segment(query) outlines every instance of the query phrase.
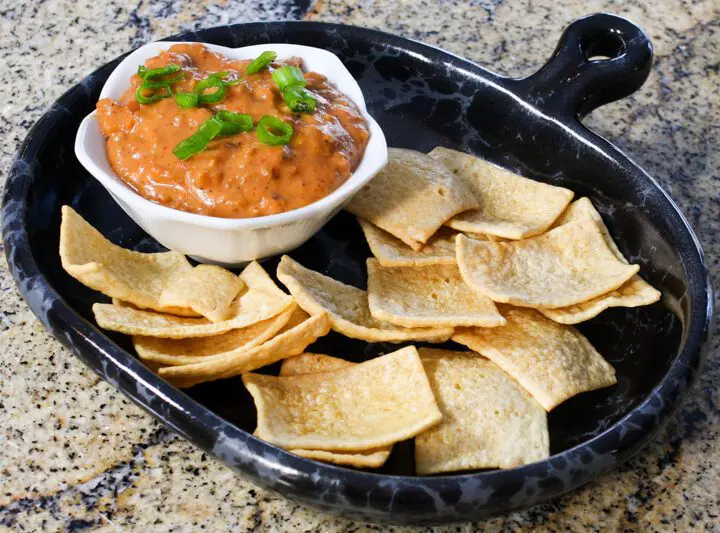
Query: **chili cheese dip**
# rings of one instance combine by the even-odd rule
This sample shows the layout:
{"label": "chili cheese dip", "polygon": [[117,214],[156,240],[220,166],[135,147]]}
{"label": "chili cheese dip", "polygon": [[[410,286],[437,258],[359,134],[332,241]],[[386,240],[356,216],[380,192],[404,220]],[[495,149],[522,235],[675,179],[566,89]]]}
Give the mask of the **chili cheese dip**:
{"label": "chili cheese dip", "polygon": [[179,44],[146,61],[130,79],[130,87],[120,100],[102,99],[97,103],[97,118],[106,142],[107,157],[116,174],[139,194],[158,204],[193,213],[228,218],[256,217],[284,212],[310,204],[328,195],[347,180],[360,162],[369,138],[368,127],[357,107],[317,72],[303,72],[301,59],[275,61],[275,53],[266,52],[254,61],[230,59],[213,52],[201,44]]}

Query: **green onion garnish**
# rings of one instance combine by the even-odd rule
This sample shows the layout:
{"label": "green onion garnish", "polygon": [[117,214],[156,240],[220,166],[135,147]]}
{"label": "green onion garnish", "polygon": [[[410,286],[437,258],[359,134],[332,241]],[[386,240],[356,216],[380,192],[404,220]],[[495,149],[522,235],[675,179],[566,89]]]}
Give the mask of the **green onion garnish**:
{"label": "green onion garnish", "polygon": [[250,115],[241,113],[222,110],[219,110],[215,116],[222,124],[222,128],[220,132],[221,136],[231,135],[242,132],[250,131],[253,127],[253,120]]}
{"label": "green onion garnish", "polygon": [[256,133],[258,138],[262,143],[273,146],[288,144],[292,138],[293,130],[291,125],[273,116],[267,115],[261,118],[257,125]]}
{"label": "green onion garnish", "polygon": [[[199,104],[208,104],[220,102],[225,97],[226,91],[226,84],[220,79],[212,75],[197,83],[193,90],[199,97]],[[204,94],[205,90],[215,88],[217,89],[213,92],[208,94]]]}
{"label": "green onion garnish", "polygon": [[227,80],[226,78],[232,74],[236,74],[235,72],[225,71],[220,71],[209,76],[218,79],[223,82],[227,86],[233,86],[238,84],[243,80],[239,76],[235,79]]}
{"label": "green onion garnish", "polygon": [[[137,101],[141,104],[150,104],[169,97],[173,96],[173,90],[169,83],[163,82],[144,82],[137,88],[135,96]],[[153,91],[149,96],[144,93],[148,90]],[[166,92],[153,92],[157,89],[162,89]]]}
{"label": "green onion garnish", "polygon": [[313,112],[316,106],[317,102],[310,92],[298,86],[291,86],[281,93],[284,100],[293,112],[305,113],[309,113]]}
{"label": "green onion garnish", "polygon": [[[151,82],[156,82],[160,81],[167,82],[172,82],[169,80],[162,80],[161,78],[167,75],[180,71],[180,66],[175,64],[171,64],[164,67],[149,69],[142,67],[143,71],[141,75],[141,67],[138,68],[138,74],[144,81]],[[173,79],[175,81],[182,79],[182,75]]]}
{"label": "green onion garnish", "polygon": [[214,116],[201,124],[198,129],[194,134],[177,144],[173,150],[174,155],[184,161],[193,155],[206,149],[210,141],[218,135],[222,129],[222,122]]}
{"label": "green onion garnish", "polygon": [[255,74],[266,67],[277,58],[277,52],[267,51],[263,52],[249,64],[246,68],[246,74],[250,75]]}
{"label": "green onion garnish", "polygon": [[179,107],[184,108],[190,108],[197,107],[199,103],[199,96],[194,93],[180,93],[176,95],[176,101]]}
{"label": "green onion garnish", "polygon": [[304,87],[306,83],[301,69],[295,66],[285,65],[273,71],[272,77],[281,92],[291,87],[295,86]]}

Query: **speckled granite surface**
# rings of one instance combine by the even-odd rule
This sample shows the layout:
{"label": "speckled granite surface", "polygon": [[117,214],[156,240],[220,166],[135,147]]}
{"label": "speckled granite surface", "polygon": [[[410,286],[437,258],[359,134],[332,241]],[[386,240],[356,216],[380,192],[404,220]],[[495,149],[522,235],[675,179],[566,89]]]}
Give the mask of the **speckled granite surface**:
{"label": "speckled granite surface", "polygon": [[[716,0],[650,2],[489,0],[432,2],[403,0],[363,1],[235,1],[185,2],[181,0],[74,0],[0,1],[0,76],[3,88],[0,104],[0,175],[6,175],[15,148],[44,109],[67,88],[102,63],[144,42],[185,29],[260,19],[301,18],[342,22],[380,28],[444,47],[505,74],[517,76],[533,72],[551,51],[564,25],[590,12],[607,11],[627,16],[647,29],[656,47],[657,61],[647,84],[634,96],[596,111],[585,122],[624,149],[662,183],[680,205],[702,239],[716,288],[720,285],[720,6]],[[15,530],[187,530],[360,531],[383,528],[324,516],[298,507],[243,480],[169,432],[88,371],[41,327],[19,297],[3,259],[0,271],[0,526]],[[720,345],[715,338],[699,385],[679,414],[654,443],[623,468],[554,502],[483,523],[446,529],[456,531],[710,530],[720,532]]]}

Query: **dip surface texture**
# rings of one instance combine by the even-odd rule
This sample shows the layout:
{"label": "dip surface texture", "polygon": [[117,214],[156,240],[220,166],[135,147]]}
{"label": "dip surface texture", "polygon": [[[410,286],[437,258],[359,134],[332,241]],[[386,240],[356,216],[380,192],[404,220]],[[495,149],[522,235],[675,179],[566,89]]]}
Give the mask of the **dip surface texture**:
{"label": "dip surface texture", "polygon": [[[182,68],[183,80],[173,85],[174,93],[191,92],[198,82],[214,73],[226,70],[242,79],[239,84],[227,87],[226,97],[216,104],[186,109],[179,107],[173,96],[144,106],[136,102],[135,93],[142,80],[136,75],[132,76],[129,88],[120,101],[101,99],[97,105],[97,115],[102,132],[107,138],[106,149],[109,162],[118,176],[137,192],[153,202],[184,211],[225,218],[241,218],[262,216],[284,212],[310,204],[328,195],[348,179],[361,160],[369,135],[366,123],[355,105],[318,73],[305,72],[306,88],[318,101],[313,113],[293,113],[285,103],[271,75],[273,69],[284,64],[302,65],[299,59],[281,60],[255,74],[247,75],[244,71],[251,60],[233,60],[214,53],[201,44],[178,44],[144,63],[149,69],[175,64]],[[289,145],[269,146],[258,140],[255,130],[212,140],[207,149],[183,161],[173,154],[173,147],[197,131],[198,127],[219,109],[252,115],[255,123],[266,115],[274,116],[292,125],[294,132]]]}

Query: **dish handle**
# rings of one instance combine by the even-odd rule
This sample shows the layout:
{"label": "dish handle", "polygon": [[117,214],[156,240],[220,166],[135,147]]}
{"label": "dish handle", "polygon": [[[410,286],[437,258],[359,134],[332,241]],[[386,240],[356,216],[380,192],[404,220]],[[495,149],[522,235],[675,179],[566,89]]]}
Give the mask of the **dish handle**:
{"label": "dish handle", "polygon": [[640,88],[647,78],[652,65],[653,51],[650,39],[642,29],[625,18],[610,14],[598,13],[581,18],[570,24],[563,33],[552,56],[540,70],[526,78],[510,81],[511,89],[549,115],[583,117],[601,105],[623,98]]}

